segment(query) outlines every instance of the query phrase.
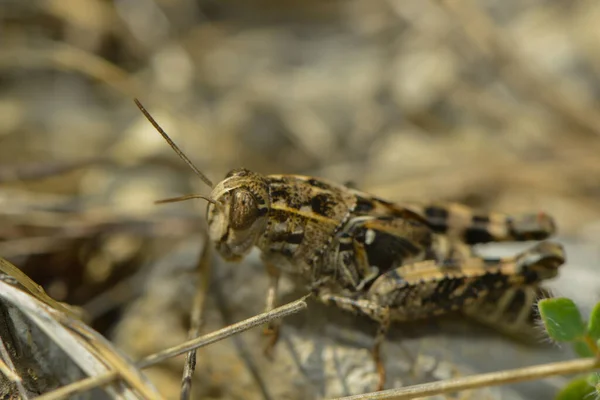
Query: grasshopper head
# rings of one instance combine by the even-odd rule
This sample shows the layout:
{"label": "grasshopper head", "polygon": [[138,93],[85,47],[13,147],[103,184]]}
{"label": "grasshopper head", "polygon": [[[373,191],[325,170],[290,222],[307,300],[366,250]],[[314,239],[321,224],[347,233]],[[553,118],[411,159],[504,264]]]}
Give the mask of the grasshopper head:
{"label": "grasshopper head", "polygon": [[210,237],[220,254],[227,260],[239,260],[249,252],[265,229],[267,221],[267,216],[270,206],[270,201],[267,184],[264,178],[260,175],[244,169],[231,170],[223,181],[215,186],[192,162],[179,148],[154,119],[141,103],[135,98],[136,105],[152,125],[178,155],[196,174],[207,185],[213,189],[210,197],[197,194],[189,195],[157,201],[156,203],[167,203],[192,199],[203,199],[209,202],[207,211]]}
{"label": "grasshopper head", "polygon": [[209,235],[222,257],[228,260],[239,260],[249,252],[265,229],[267,221],[267,214],[270,207],[267,184],[262,176],[245,169],[237,169],[230,172],[223,181],[216,185],[212,192],[211,197],[217,204],[209,203],[208,210]]}

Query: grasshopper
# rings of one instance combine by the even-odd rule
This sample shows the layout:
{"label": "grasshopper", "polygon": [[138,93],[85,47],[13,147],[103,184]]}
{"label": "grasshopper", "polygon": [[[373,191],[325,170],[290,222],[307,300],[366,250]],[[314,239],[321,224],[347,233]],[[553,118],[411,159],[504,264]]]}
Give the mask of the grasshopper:
{"label": "grasshopper", "polygon": [[[522,326],[531,326],[535,318],[534,302],[546,293],[538,284],[556,275],[565,258],[563,249],[559,244],[543,241],[516,256],[494,259],[477,256],[472,246],[479,243],[510,241],[544,240],[555,232],[554,220],[545,213],[510,215],[498,213],[480,213],[458,204],[412,204],[392,203],[350,187],[314,177],[295,175],[263,175],[244,169],[234,169],[216,186],[189,160],[136,99],[140,110],[173,149],[212,190],[211,196],[191,195],[158,201],[162,203],[198,198],[208,200],[207,217],[210,239],[225,260],[240,261],[255,246],[259,248],[270,280],[266,300],[266,310],[276,306],[278,280],[281,273],[297,275],[321,302],[369,317],[380,324],[373,346],[373,355],[379,375],[379,390],[385,385],[385,372],[380,355],[380,347],[391,322],[415,320],[459,312],[506,332],[517,332]],[[277,340],[278,325],[271,325],[267,331],[272,335],[271,348]]]}

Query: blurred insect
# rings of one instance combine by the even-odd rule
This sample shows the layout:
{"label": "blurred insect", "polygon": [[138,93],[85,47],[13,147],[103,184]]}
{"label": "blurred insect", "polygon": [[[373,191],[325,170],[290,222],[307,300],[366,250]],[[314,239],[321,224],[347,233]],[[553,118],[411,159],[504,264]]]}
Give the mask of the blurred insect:
{"label": "blurred insect", "polygon": [[[241,260],[255,246],[259,248],[270,280],[265,309],[273,309],[277,301],[278,280],[281,272],[300,276],[318,300],[352,312],[365,315],[380,323],[372,353],[379,373],[379,389],[384,388],[385,372],[380,356],[380,348],[391,321],[411,321],[457,311],[508,333],[517,332],[524,326],[532,325],[536,316],[533,305],[545,293],[538,283],[555,276],[564,260],[563,248],[555,243],[543,242],[513,257],[490,259],[476,256],[471,245],[488,242],[542,240],[553,234],[556,228],[551,217],[543,213],[513,216],[496,213],[482,214],[457,204],[394,204],[349,187],[313,177],[294,175],[263,175],[244,169],[235,169],[228,173],[224,180],[215,185],[187,158],[136,99],[138,107],[173,149],[212,190],[211,196],[191,195],[159,201],[163,203],[198,198],[208,200],[207,216],[210,238],[225,260]],[[266,330],[272,337],[270,349],[277,340],[279,328],[275,323]]]}

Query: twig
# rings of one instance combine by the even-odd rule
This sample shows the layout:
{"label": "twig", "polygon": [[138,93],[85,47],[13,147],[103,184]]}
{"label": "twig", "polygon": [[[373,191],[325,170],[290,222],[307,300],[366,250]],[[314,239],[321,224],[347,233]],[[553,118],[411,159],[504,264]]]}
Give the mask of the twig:
{"label": "twig", "polygon": [[[238,336],[231,338],[231,346],[235,351],[235,360],[230,361],[234,364],[242,366],[249,375],[250,382],[257,389],[256,398],[263,400],[273,400],[273,396],[270,393],[264,378],[256,361],[244,340]],[[229,297],[223,287],[223,279],[215,279],[214,283],[211,288],[212,297],[214,298],[214,304],[216,309],[219,313],[224,324],[229,325],[235,321],[232,315],[230,306],[227,301]]]}
{"label": "twig", "polygon": [[118,372],[114,370],[109,371],[109,372],[80,380],[57,389],[51,392],[36,397],[36,400],[58,400],[70,398],[70,397],[92,389],[106,385],[110,383],[118,378]]}
{"label": "twig", "polygon": [[308,296],[307,296],[271,311],[263,313],[245,320],[192,340],[187,341],[183,343],[146,357],[140,361],[138,365],[142,368],[161,362],[165,360],[182,354],[191,350],[203,347],[254,327],[271,321],[272,320],[285,317],[304,309],[307,305],[305,300]]}
{"label": "twig", "polygon": [[[188,340],[198,337],[203,320],[203,313],[205,301],[208,289],[208,285],[210,278],[210,261],[211,253],[209,244],[205,239],[204,247],[200,256],[197,269],[198,275],[198,281],[191,314],[190,328],[188,334]],[[190,399],[192,383],[192,377],[195,370],[196,362],[196,349],[187,352],[185,360],[180,398],[182,400]]]}
{"label": "twig", "polygon": [[60,312],[65,313],[65,315],[76,318],[80,315],[75,308],[64,303],[58,302],[46,294],[42,287],[34,282],[24,273],[18,268],[3,258],[0,258],[0,273],[5,274],[15,279],[36,299],[51,307],[51,308]]}
{"label": "twig", "polygon": [[1,337],[0,338],[0,373],[2,373],[10,380],[14,383],[17,388],[19,394],[23,400],[28,400],[27,393],[22,383],[22,378],[18,374],[14,365],[10,357],[10,355]]}
{"label": "twig", "polygon": [[14,371],[13,371],[12,367],[7,365],[1,358],[0,360],[0,374],[2,374],[7,378],[14,383],[18,382],[22,382],[22,380],[20,376]]}
{"label": "twig", "polygon": [[150,383],[145,375],[134,365],[129,361],[122,357],[119,351],[113,348],[109,341],[104,337],[79,320],[72,319],[68,317],[61,321],[63,325],[67,327],[86,340],[81,341],[90,353],[94,354],[96,358],[102,360],[112,370],[116,371],[121,379],[125,384],[127,388],[138,393],[146,400],[160,400],[164,398],[148,383]]}
{"label": "twig", "polygon": [[594,358],[588,358],[569,361],[545,364],[522,368],[445,380],[406,387],[334,399],[331,400],[406,400],[465,390],[540,379],[551,376],[573,374],[591,371],[600,367],[600,361]]}
{"label": "twig", "polygon": [[[306,297],[277,308],[269,312],[263,313],[213,332],[146,357],[136,364],[140,368],[146,368],[170,358],[177,356],[195,349],[201,348],[252,328],[266,323],[272,320],[285,317],[305,309],[307,306]],[[38,400],[56,400],[66,398],[75,394],[97,387],[105,385],[118,378],[118,374],[115,370],[110,372],[90,377],[62,387],[49,393],[44,394],[36,398]]]}
{"label": "twig", "polygon": [[[38,292],[34,298],[33,292],[28,292],[1,278],[0,283],[0,299],[16,307],[22,312],[50,339],[86,374],[90,376],[100,375],[114,369],[128,386],[117,389],[112,387],[107,389],[113,397],[118,394],[131,397],[134,390],[145,399],[151,399],[158,400],[162,398],[143,374],[110,345],[106,339],[83,323],[66,308],[58,310],[48,303],[44,302],[42,296]],[[25,283],[30,287],[37,285],[32,281],[18,280],[21,284]],[[60,303],[55,302],[59,307]]]}

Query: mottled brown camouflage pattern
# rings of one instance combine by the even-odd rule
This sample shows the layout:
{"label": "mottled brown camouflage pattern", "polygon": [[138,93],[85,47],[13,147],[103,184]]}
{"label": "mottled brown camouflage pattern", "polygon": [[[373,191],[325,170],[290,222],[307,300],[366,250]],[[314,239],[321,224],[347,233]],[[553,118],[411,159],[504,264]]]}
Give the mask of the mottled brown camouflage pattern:
{"label": "mottled brown camouflage pattern", "polygon": [[[487,259],[475,254],[471,245],[497,241],[543,240],[555,233],[555,226],[551,217],[543,213],[514,216],[497,213],[479,213],[459,204],[401,204],[391,203],[350,187],[308,176],[288,175],[261,175],[244,169],[230,171],[225,179],[213,187],[207,211],[210,237],[220,254],[227,260],[241,260],[256,245],[260,250],[270,278],[266,309],[273,309],[277,301],[278,278],[282,272],[299,276],[322,302],[365,315],[380,323],[373,354],[380,373],[380,388],[386,377],[379,356],[379,348],[391,321],[409,321],[457,311],[508,333],[514,333],[534,324],[535,302],[546,293],[538,286],[542,281],[554,277],[565,259],[561,245],[545,241],[511,258]],[[212,184],[177,147],[140,104],[136,102],[144,114],[179,155],[208,185]],[[273,337],[271,348],[277,338],[277,326],[270,326]]]}
{"label": "mottled brown camouflage pattern", "polygon": [[[351,311],[362,313],[380,322],[391,320],[407,321],[462,310],[471,315],[475,314],[474,304],[482,305],[489,296],[491,302],[502,291],[517,287],[534,287],[544,280],[553,277],[564,260],[562,248],[556,244],[544,242],[515,257],[500,259],[484,259],[473,254],[471,244],[495,241],[542,239],[551,235],[555,229],[551,217],[541,213],[515,217],[498,213],[480,214],[458,204],[438,205],[393,204],[345,186],[307,176],[281,175],[262,176],[245,170],[235,170],[215,188],[211,197],[222,206],[209,206],[209,222],[212,238],[224,257],[241,258],[254,244],[258,247],[273,276],[280,271],[300,276],[318,295],[321,300]],[[243,195],[256,198],[255,223],[242,233],[232,227],[226,214],[232,198]],[[531,309],[532,302],[522,301],[524,309]],[[271,288],[271,302],[275,301],[276,288]],[[530,322],[530,318],[516,318],[517,322]],[[495,324],[490,317],[482,319],[489,324]],[[500,314],[497,320],[504,325],[506,321]],[[244,237],[242,246],[237,240]],[[239,249],[233,255],[231,249]]]}

